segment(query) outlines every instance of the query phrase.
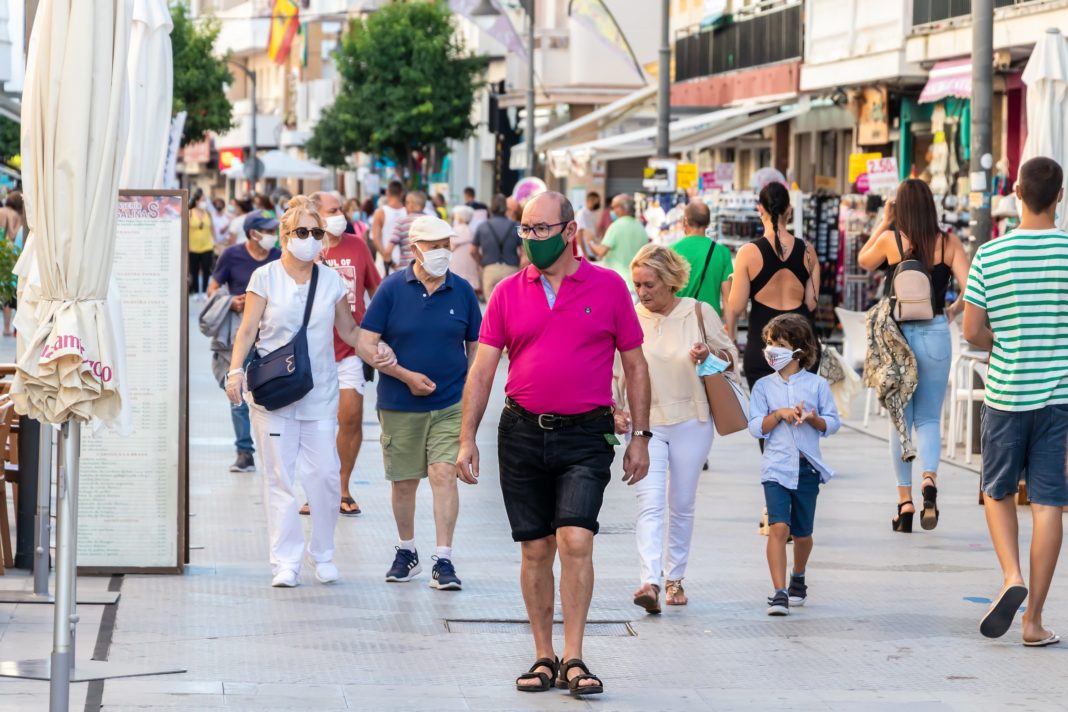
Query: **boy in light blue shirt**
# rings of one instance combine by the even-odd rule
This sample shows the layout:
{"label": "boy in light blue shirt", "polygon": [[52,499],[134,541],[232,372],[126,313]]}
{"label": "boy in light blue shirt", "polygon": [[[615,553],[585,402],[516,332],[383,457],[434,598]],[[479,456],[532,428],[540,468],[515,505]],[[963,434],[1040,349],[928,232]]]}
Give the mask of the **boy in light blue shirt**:
{"label": "boy in light blue shirt", "polygon": [[[807,319],[797,314],[785,314],[775,318],[763,329],[764,356],[776,372],[757,381],[752,390],[749,411],[749,431],[755,437],[765,440],[761,476],[768,513],[769,534],[767,558],[775,593],[768,600],[768,615],[788,615],[790,605],[803,606],[806,600],[805,567],[813,547],[812,537],[816,502],[820,485],[830,480],[834,473],[822,460],[818,440],[838,432],[841,424],[830,387],[825,379],[806,370],[815,364],[819,356],[818,342]],[[794,564],[788,589],[786,585],[786,542],[792,534],[794,545]]]}

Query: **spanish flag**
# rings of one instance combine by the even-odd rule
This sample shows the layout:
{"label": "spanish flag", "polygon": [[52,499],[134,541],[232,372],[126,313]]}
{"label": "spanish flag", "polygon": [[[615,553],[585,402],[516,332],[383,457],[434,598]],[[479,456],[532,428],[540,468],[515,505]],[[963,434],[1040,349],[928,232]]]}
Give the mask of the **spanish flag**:
{"label": "spanish flag", "polygon": [[293,0],[274,0],[267,51],[269,56],[275,63],[283,64],[288,57],[294,38],[300,28],[298,4]]}

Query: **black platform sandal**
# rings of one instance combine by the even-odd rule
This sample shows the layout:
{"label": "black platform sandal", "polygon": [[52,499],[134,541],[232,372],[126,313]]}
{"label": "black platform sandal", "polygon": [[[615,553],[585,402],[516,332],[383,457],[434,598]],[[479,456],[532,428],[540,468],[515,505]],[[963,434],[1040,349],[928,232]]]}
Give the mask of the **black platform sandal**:
{"label": "black platform sandal", "polygon": [[[595,694],[601,694],[604,690],[602,681],[596,676],[590,673],[588,668],[581,659],[572,659],[562,663],[557,681],[557,687],[561,689],[568,689],[571,696],[578,697]],[[569,671],[574,668],[582,670],[583,674],[577,675],[573,678],[569,678]],[[597,684],[589,685],[581,685],[581,682],[586,680],[595,680]]]}
{"label": "black platform sandal", "polygon": [[906,505],[914,505],[910,499],[909,501],[899,503],[897,507],[898,513],[896,518],[892,519],[892,530],[897,532],[906,533],[912,533],[913,519],[915,511],[909,512],[902,512],[902,508]]}
{"label": "black platform sandal", "polygon": [[[518,691],[527,692],[544,692],[552,689],[554,681],[558,675],[560,660],[557,658],[553,660],[546,658],[539,658],[533,665],[528,672],[523,674],[516,679],[516,687]],[[537,685],[521,685],[520,681],[538,679],[541,683]],[[538,668],[548,668],[552,673],[539,672]]]}
{"label": "black platform sandal", "polygon": [[925,481],[931,481],[932,485],[926,485],[922,487],[923,507],[921,513],[921,527],[925,530],[932,530],[937,526],[939,518],[939,511],[937,507],[937,487],[933,484],[935,480],[930,477],[924,477]]}

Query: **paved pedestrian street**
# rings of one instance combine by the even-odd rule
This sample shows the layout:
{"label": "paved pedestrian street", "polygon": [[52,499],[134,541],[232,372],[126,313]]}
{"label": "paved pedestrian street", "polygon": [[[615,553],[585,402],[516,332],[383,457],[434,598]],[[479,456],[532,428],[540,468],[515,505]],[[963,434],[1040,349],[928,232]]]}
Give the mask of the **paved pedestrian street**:
{"label": "paved pedestrian street", "polygon": [[[519,549],[510,539],[496,480],[494,418],[489,416],[480,434],[484,471],[479,486],[463,487],[454,558],[464,591],[440,592],[427,587],[434,543],[428,486],[420,494],[416,536],[426,572],[409,584],[384,584],[396,541],[371,396],[354,490],[365,514],[339,520],[337,556],[342,581],[325,587],[306,572],[303,585],[293,590],[271,588],[260,476],[227,472],[234,453],[225,395],[210,379],[206,341],[191,327],[191,435],[192,561],[182,576],[125,575],[110,645],[99,630],[103,607],[80,607],[78,659],[106,652],[109,662],[184,666],[185,674],[74,685],[71,709],[138,710],[495,710],[877,710],[1068,709],[1068,645],[1036,650],[1020,646],[1018,626],[995,642],[980,638],[977,622],[1001,583],[977,498],[977,474],[948,466],[940,479],[941,522],[935,531],[901,535],[890,531],[895,491],[884,440],[846,426],[823,449],[838,474],[820,496],[807,605],[785,618],[768,618],[764,609],[770,587],[758,524],[762,503],[757,444],[745,433],[716,441],[700,488],[694,544],[686,586],[691,605],[648,617],[629,600],[639,578],[634,539],[635,495],[617,479],[609,488],[595,551],[597,577],[585,658],[606,683],[606,694],[590,701],[571,700],[562,690],[530,695],[514,691],[513,679],[534,660],[518,585]],[[51,606],[0,605],[0,659],[47,657],[51,648]],[[48,683],[0,679],[0,711],[28,712],[47,709]],[[1055,580],[1047,608],[1047,625],[1068,631],[1068,568]],[[30,580],[14,571],[0,579],[2,588],[30,588]],[[120,579],[82,578],[82,590],[102,590]],[[503,371],[489,413],[500,412]],[[1024,509],[1023,534],[1031,528]]]}

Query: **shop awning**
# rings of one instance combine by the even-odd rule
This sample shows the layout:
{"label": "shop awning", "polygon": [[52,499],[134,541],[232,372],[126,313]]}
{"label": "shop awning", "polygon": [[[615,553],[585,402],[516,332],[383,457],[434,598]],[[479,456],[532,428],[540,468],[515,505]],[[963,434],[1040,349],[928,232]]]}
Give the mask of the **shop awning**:
{"label": "shop awning", "polygon": [[[628,95],[601,107],[579,118],[535,136],[535,144],[536,148],[542,149],[569,136],[573,131],[602,122],[607,122],[631,110],[656,95],[657,88],[655,84],[640,89]],[[513,154],[525,155],[525,143],[520,143],[511,149]]]}
{"label": "shop awning", "polygon": [[972,74],[972,66],[970,58],[937,62],[929,74],[928,80],[919,98],[919,103],[933,103],[949,97],[953,97],[967,99],[971,97]]}
{"label": "shop awning", "polygon": [[[747,105],[727,108],[676,121],[669,125],[670,150],[673,154],[701,150],[797,116],[811,109],[806,98],[790,106],[783,101]],[[550,162],[565,163],[586,163],[594,156],[608,160],[655,155],[656,126],[550,151]]]}

